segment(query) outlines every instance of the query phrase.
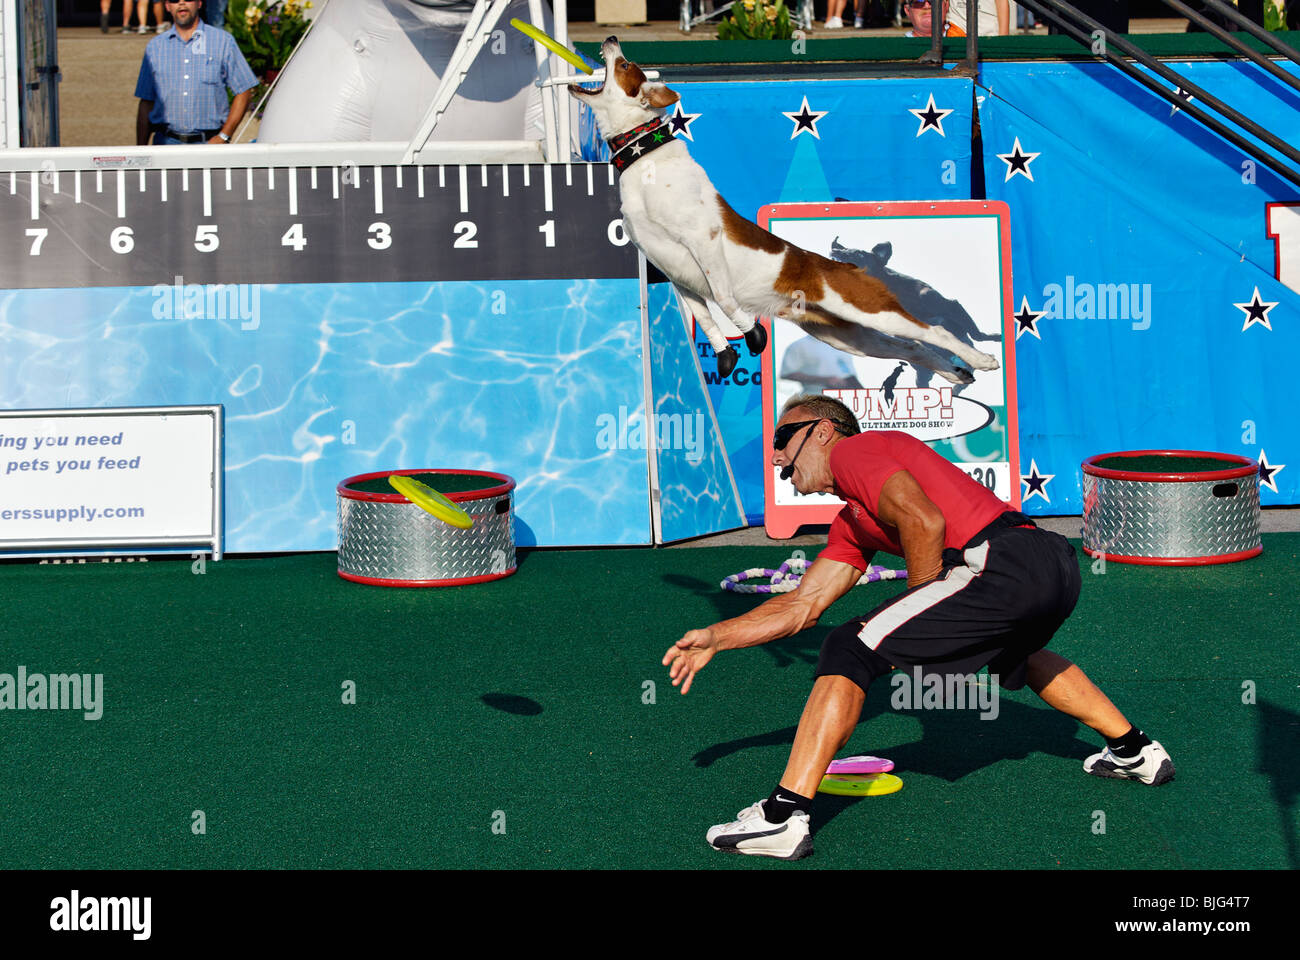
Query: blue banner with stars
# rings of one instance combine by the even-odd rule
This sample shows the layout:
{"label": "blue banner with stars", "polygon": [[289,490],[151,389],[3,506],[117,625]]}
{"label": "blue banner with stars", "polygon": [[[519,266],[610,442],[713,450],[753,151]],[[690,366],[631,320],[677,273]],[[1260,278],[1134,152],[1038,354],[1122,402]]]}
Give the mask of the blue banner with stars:
{"label": "blue banner with stars", "polygon": [[[669,114],[669,123],[728,203],[743,216],[753,220],[762,206],[779,202],[934,200],[970,199],[971,193],[971,143],[974,85],[968,78],[939,77],[739,82],[670,83],[682,98]],[[763,520],[765,448],[762,437],[762,390],[760,362],[738,341],[739,364],[728,378],[718,377],[713,349],[697,323],[695,341],[748,520],[756,525]]]}
{"label": "blue banner with stars", "polygon": [[[1081,461],[1094,454],[1133,449],[1213,450],[1247,456],[1260,462],[1262,505],[1298,503],[1300,471],[1285,468],[1298,454],[1300,431],[1292,412],[1293,363],[1300,350],[1300,190],[1109,65],[1093,63],[984,63],[978,100],[987,196],[1010,205],[1017,339],[1023,509],[1032,515],[1081,513]],[[1300,100],[1294,90],[1241,63],[1196,62],[1170,64],[1192,83],[1241,110],[1288,143],[1300,143]]]}

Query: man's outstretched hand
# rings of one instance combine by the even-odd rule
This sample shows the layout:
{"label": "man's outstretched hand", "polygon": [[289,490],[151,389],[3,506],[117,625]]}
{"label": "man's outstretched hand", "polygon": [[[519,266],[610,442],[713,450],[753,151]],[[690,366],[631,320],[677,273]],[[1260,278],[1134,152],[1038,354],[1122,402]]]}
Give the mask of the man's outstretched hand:
{"label": "man's outstretched hand", "polygon": [[695,676],[713,657],[716,652],[715,641],[711,628],[689,631],[667,651],[662,661],[663,665],[668,666],[673,685],[680,686],[682,695],[689,692]]}

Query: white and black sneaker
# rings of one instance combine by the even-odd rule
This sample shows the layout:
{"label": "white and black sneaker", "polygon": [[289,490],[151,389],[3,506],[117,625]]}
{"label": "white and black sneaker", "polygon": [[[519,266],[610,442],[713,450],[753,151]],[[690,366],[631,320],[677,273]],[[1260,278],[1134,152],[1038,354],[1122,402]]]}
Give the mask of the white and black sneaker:
{"label": "white and black sneaker", "polygon": [[1108,747],[1101,752],[1088,757],[1082,766],[1087,773],[1102,777],[1137,780],[1148,785],[1158,786],[1174,779],[1175,769],[1171,759],[1159,742],[1152,741],[1140,751],[1136,757],[1125,758],[1118,756]]}
{"label": "white and black sneaker", "polygon": [[764,801],[760,801],[739,812],[735,821],[710,827],[705,838],[713,848],[725,852],[767,856],[788,860],[800,859],[813,853],[809,815],[801,811],[794,811],[786,822],[779,824],[769,822],[764,815]]}

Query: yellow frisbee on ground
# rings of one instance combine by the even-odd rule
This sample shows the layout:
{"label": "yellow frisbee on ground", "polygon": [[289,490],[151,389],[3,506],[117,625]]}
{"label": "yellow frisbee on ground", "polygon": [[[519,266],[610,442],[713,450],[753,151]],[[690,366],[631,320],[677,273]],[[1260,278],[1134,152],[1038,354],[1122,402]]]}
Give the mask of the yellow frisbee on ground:
{"label": "yellow frisbee on ground", "polygon": [[819,786],[819,792],[843,796],[873,796],[889,794],[901,789],[904,783],[899,777],[888,773],[862,775],[826,775]]}
{"label": "yellow frisbee on ground", "polygon": [[557,41],[533,25],[515,18],[510,20],[510,25],[550,50],[586,74],[593,74],[593,68],[588,65],[577,54],[563,46]]}
{"label": "yellow frisbee on ground", "polygon": [[391,475],[388,478],[390,485],[410,501],[435,517],[453,526],[463,529],[470,529],[473,524],[472,518],[461,508],[442,494],[428,486],[407,476]]}

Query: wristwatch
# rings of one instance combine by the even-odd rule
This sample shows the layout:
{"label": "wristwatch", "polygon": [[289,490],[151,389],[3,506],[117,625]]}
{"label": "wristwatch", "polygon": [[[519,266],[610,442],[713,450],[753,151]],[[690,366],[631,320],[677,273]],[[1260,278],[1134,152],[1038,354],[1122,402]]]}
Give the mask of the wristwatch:
{"label": "wristwatch", "polygon": [[219,132],[215,135],[225,143],[230,143],[230,136],[222,131],[217,131]]}

